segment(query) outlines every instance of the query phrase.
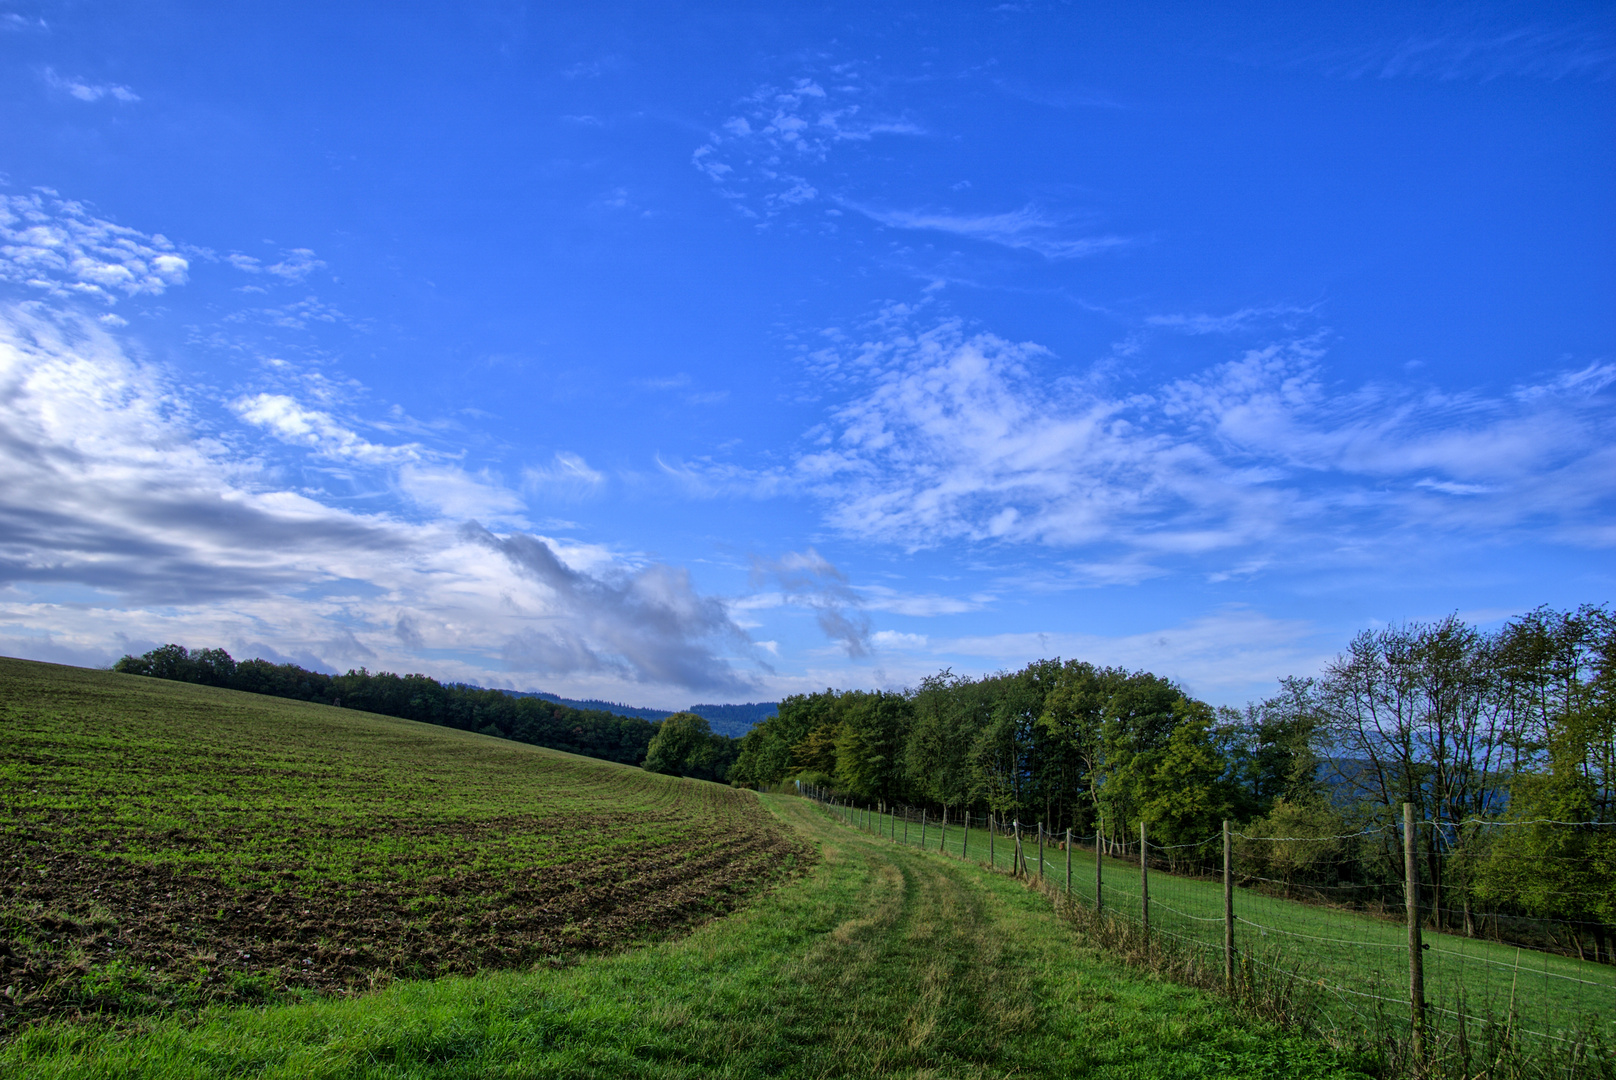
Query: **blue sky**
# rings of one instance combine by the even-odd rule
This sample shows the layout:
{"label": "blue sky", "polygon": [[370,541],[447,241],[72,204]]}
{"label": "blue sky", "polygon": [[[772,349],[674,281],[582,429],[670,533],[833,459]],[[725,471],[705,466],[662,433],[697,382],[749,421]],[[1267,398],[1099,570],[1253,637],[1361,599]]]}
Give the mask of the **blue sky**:
{"label": "blue sky", "polygon": [[0,27],[0,653],[94,665],[171,640],[343,670],[354,665],[667,707],[839,687],[902,687],[944,667],[977,674],[1056,655],[1151,669],[1218,703],[1240,704],[1328,661],[1357,629],[1451,613],[1489,624],[1535,606],[1610,601],[1616,562],[1616,19],[1608,5],[922,5],[820,5],[4,5]]}

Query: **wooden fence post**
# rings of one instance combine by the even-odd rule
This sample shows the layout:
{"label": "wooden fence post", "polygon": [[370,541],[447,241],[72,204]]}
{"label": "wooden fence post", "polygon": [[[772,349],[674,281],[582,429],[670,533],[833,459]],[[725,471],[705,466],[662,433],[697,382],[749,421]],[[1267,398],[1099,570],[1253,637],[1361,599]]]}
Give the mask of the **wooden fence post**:
{"label": "wooden fence post", "polygon": [[1230,826],[1228,819],[1223,819],[1223,876],[1224,898],[1224,971],[1226,993],[1233,994],[1235,989],[1234,974],[1234,956],[1235,938],[1232,869],[1232,848]]}
{"label": "wooden fence post", "polygon": [[1065,838],[1066,864],[1066,893],[1069,898],[1072,890],[1072,830],[1067,828]]}
{"label": "wooden fence post", "polygon": [[1416,853],[1416,827],[1412,802],[1405,802],[1403,806],[1404,828],[1405,895],[1408,936],[1412,1050],[1417,1068],[1423,1068],[1426,1009],[1423,990],[1423,947],[1419,915],[1418,868]]}
{"label": "wooden fence post", "polygon": [[1144,945],[1147,961],[1150,953],[1150,938],[1148,876],[1148,845],[1145,821],[1141,819],[1140,826],[1141,915],[1144,938]]}
{"label": "wooden fence post", "polygon": [[1025,868],[1022,850],[1021,827],[1018,818],[1014,823],[1014,837],[1013,874],[1017,877],[1023,876]]}
{"label": "wooden fence post", "polygon": [[1100,915],[1103,910],[1103,818],[1098,815],[1096,819],[1095,876],[1096,898],[1096,916]]}
{"label": "wooden fence post", "polygon": [[946,853],[946,836],[947,814],[947,807],[945,803],[941,820],[939,850],[940,853]]}

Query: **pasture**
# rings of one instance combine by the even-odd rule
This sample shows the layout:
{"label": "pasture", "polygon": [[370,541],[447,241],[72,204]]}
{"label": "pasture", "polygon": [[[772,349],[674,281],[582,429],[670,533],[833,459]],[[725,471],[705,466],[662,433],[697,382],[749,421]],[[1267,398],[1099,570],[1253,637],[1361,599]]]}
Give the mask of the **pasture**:
{"label": "pasture", "polygon": [[[1271,884],[1247,882],[1235,887],[1236,948],[1248,962],[1307,991],[1319,1027],[1350,1032],[1408,1023],[1408,930],[1401,909],[1383,913],[1284,898]],[[1428,929],[1423,932],[1425,991],[1437,1030],[1452,1029],[1457,1014],[1512,1022],[1518,1034],[1552,1042],[1594,1035],[1616,1047],[1616,970],[1606,964]],[[1201,952],[1209,967],[1222,969],[1224,895],[1221,879],[1179,876],[1152,869],[1148,876],[1150,930]],[[1010,873],[1015,866],[1014,840],[1001,831],[991,840],[978,819],[968,835],[956,819],[943,830],[934,818],[923,827],[918,819],[838,806],[831,811],[847,825],[898,843],[973,861]],[[1142,919],[1141,874],[1137,858],[1104,857],[1100,888],[1105,912],[1135,924]],[[1095,852],[1074,844],[1070,859],[1072,899],[1092,910],[1096,897]],[[1065,892],[1068,854],[1052,841],[1045,846],[1043,876],[1051,890]],[[1023,852],[1029,874],[1039,875],[1036,835],[1029,829]]]}

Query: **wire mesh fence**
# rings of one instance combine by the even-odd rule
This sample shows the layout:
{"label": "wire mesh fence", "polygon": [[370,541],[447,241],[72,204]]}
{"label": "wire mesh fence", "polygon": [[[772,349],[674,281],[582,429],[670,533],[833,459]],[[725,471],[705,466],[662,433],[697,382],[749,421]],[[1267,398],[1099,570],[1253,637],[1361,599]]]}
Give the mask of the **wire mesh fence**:
{"label": "wire mesh fence", "polygon": [[[1197,955],[1203,971],[1219,974],[1228,993],[1250,993],[1259,980],[1305,1002],[1311,1026],[1349,1041],[1364,1033],[1397,1038],[1413,1059],[1460,1051],[1468,1061],[1473,1046],[1510,1047],[1518,1054],[1594,1066],[1592,1075],[1616,1071],[1616,944],[1606,923],[1574,915],[1591,907],[1574,886],[1564,864],[1576,856],[1522,852],[1494,839],[1509,829],[1535,825],[1609,836],[1612,824],[1467,822],[1467,842],[1456,842],[1458,825],[1396,818],[1349,835],[1287,837],[1250,834],[1229,827],[1190,843],[1156,844],[1143,826],[1077,835],[995,815],[905,807],[859,806],[807,789],[846,823],[887,840],[971,861],[1032,879],[1078,908],[1136,929],[1145,944]],[[1496,879],[1478,871],[1478,853],[1505,849],[1514,881],[1537,883],[1536,908],[1558,901],[1560,915],[1540,915],[1500,903]]]}

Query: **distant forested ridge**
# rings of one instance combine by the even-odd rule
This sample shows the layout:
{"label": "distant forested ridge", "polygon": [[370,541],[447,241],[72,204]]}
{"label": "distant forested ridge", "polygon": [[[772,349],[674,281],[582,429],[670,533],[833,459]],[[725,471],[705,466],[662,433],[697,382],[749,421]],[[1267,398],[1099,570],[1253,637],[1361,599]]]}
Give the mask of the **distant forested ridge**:
{"label": "distant forested ridge", "polygon": [[738,739],[758,723],[777,715],[779,705],[775,702],[762,702],[741,704],[698,704],[690,706],[686,711],[702,717],[708,720],[714,732]]}
{"label": "distant forested ridge", "polygon": [[113,666],[116,671],[333,705],[482,733],[626,764],[640,764],[645,758],[657,728],[649,721],[597,709],[580,709],[535,696],[522,696],[458,684],[442,684],[423,674],[371,673],[362,668],[343,675],[332,675],[260,659],[236,661],[223,649],[192,650],[171,643],[138,657],[126,655]]}
{"label": "distant forested ridge", "polygon": [[[696,704],[682,711],[701,716],[709,721],[712,731],[737,739],[757,723],[776,714],[778,702],[740,704]],[[507,689],[499,691],[514,697],[537,697],[576,709],[588,711],[603,711],[658,723],[674,715],[676,711],[637,707],[596,699],[571,699],[540,691],[520,691]]]}

